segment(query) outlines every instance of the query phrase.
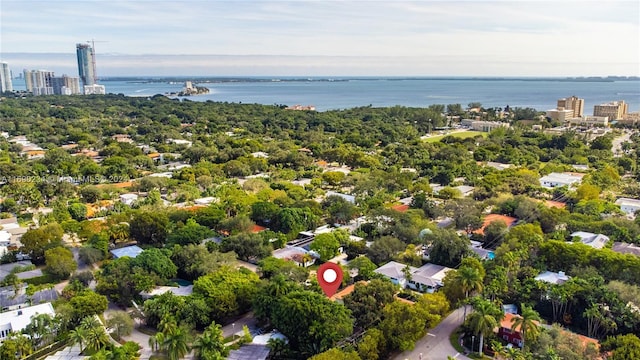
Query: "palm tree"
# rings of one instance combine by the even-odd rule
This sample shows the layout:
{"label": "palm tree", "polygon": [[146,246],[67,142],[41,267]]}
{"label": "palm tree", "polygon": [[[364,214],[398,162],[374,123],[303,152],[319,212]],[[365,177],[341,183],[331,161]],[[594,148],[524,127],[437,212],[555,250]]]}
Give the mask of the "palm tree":
{"label": "palm tree", "polygon": [[163,346],[165,339],[165,334],[161,332],[157,332],[156,334],[150,337],[149,342],[149,343],[154,351],[160,351],[164,349]]}
{"label": "palm tree", "polygon": [[94,351],[98,351],[102,348],[109,343],[109,339],[104,327],[101,326],[90,329],[87,329],[86,344],[86,349]]}
{"label": "palm tree", "polygon": [[220,360],[226,358],[229,352],[224,343],[224,338],[220,324],[212,323],[195,342],[193,346],[195,353],[197,359],[208,360]]}
{"label": "palm tree", "polygon": [[16,336],[15,340],[17,352],[20,354],[20,358],[23,358],[29,355],[33,352],[33,348],[31,342],[25,335],[21,334],[20,334]]}
{"label": "palm tree", "polygon": [[509,347],[511,348],[507,348],[506,354],[507,352],[507,357],[512,360],[520,360],[524,359],[524,356],[522,355],[522,351],[521,351],[514,347]]}
{"label": "palm tree", "polygon": [[184,327],[177,327],[172,329],[164,334],[164,340],[162,344],[162,347],[166,352],[168,356],[169,360],[177,360],[182,358],[189,353],[189,337],[187,331]]}
{"label": "palm tree", "polygon": [[70,339],[72,345],[79,344],[80,346],[80,352],[84,351],[83,350],[83,344],[85,344],[86,343],[87,331],[84,327],[80,326],[79,326],[75,329],[70,331],[69,334],[69,341]]}
{"label": "palm tree", "polygon": [[[456,276],[456,282],[465,295],[465,300],[469,299],[469,294],[475,291],[482,291],[483,285],[483,279],[478,269],[468,266],[463,266],[457,271]],[[463,319],[466,319],[466,314],[467,308],[465,303],[464,314]]]}
{"label": "palm tree", "polygon": [[492,341],[491,348],[494,353],[495,357],[499,360],[506,358],[507,354],[507,349],[498,341],[493,340],[495,341]]}
{"label": "palm tree", "polygon": [[88,349],[93,351],[97,351],[99,350],[109,343],[109,338],[103,325],[100,321],[96,316],[88,316],[83,318],[79,327],[85,332],[84,339],[86,345],[85,349]]}
{"label": "palm tree", "polygon": [[539,334],[540,330],[538,325],[541,320],[539,314],[534,310],[530,307],[522,304],[522,314],[519,316],[514,316],[512,319],[512,330],[514,330],[519,327],[521,327],[519,331],[522,335],[522,346],[523,352],[525,349],[526,337],[535,338]]}
{"label": "palm tree", "polygon": [[489,301],[482,299],[477,299],[474,303],[473,307],[474,311],[469,317],[469,323],[473,333],[479,335],[479,354],[483,353],[484,336],[492,333],[494,328],[498,327],[498,322],[503,315],[498,307]]}
{"label": "palm tree", "polygon": [[54,322],[52,317],[48,314],[38,314],[31,318],[30,323],[26,326],[25,331],[30,337],[33,345],[37,346],[42,343],[45,343],[48,338],[50,338],[53,333]]}

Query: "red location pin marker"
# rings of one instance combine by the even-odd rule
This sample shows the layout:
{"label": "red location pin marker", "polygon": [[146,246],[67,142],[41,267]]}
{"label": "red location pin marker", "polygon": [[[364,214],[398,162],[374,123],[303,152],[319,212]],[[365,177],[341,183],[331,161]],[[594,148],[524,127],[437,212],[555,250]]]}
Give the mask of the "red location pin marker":
{"label": "red location pin marker", "polygon": [[327,262],[320,266],[317,272],[317,279],[321,288],[328,297],[330,297],[334,295],[342,282],[343,277],[343,273],[341,267],[335,263]]}

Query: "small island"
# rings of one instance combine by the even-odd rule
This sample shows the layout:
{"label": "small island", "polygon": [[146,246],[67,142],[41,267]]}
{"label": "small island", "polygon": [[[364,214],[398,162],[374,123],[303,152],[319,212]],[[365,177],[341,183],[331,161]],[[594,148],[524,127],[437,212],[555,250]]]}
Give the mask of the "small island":
{"label": "small island", "polygon": [[192,82],[190,81],[186,81],[185,86],[182,91],[175,93],[169,93],[166,95],[171,96],[187,96],[198,95],[207,94],[210,92],[209,88],[205,87],[198,86],[194,86]]}

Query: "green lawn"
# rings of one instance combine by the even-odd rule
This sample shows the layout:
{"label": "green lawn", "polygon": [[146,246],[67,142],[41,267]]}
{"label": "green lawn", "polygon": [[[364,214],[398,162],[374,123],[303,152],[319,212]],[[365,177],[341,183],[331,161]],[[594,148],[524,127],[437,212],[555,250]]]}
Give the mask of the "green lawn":
{"label": "green lawn", "polygon": [[489,134],[485,132],[473,131],[462,131],[460,132],[453,132],[449,134],[432,136],[428,138],[424,139],[424,141],[429,142],[435,142],[439,141],[446,136],[452,136],[458,138],[469,138],[474,137],[480,135],[484,137],[485,137]]}

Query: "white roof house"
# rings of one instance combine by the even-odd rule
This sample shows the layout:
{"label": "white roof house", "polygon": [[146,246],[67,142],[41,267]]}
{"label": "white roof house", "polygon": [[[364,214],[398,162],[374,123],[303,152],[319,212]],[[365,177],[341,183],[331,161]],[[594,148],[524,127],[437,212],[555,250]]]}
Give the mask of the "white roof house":
{"label": "white roof house", "polygon": [[546,271],[542,273],[535,277],[535,280],[540,281],[546,282],[552,284],[561,284],[569,280],[571,278],[570,277],[566,275],[563,271],[557,272]]}
{"label": "white roof house", "polygon": [[[460,192],[462,196],[468,196],[472,194],[474,190],[474,187],[465,185],[460,185],[458,186],[452,187],[450,188],[456,189]],[[430,184],[430,186],[434,195],[438,195],[438,194],[442,189],[447,188],[447,186],[443,186],[439,184]]]}
{"label": "white roof house", "polygon": [[551,173],[545,176],[544,176],[539,179],[541,186],[548,188],[552,188],[564,186],[571,187],[573,184],[580,183],[584,174],[566,173]]}
{"label": "white roof house", "polygon": [[134,202],[138,200],[139,196],[137,194],[133,193],[124,193],[126,194],[121,194],[119,197],[120,202],[121,202],[126,205],[130,206],[134,204]]}
{"label": "white roof house", "polygon": [[[409,287],[415,290],[426,292],[432,292],[442,286],[442,281],[447,272],[453,269],[430,263],[417,268],[400,263],[392,261],[373,271],[390,279],[392,283],[399,285],[404,288]],[[405,274],[407,267],[411,278],[408,280]]]}
{"label": "white roof house", "polygon": [[176,287],[172,286],[157,286],[149,291],[141,292],[140,294],[143,299],[148,299],[152,297],[161,295],[167,292],[171,292],[174,296],[190,296],[193,292],[193,285],[186,286],[180,286]]}
{"label": "white roof house", "polygon": [[640,210],[640,200],[636,199],[626,198],[620,198],[616,200],[615,204],[619,205],[621,210],[624,212],[628,215],[634,215],[636,211]]}
{"label": "white roof house", "polygon": [[202,205],[208,205],[212,203],[216,202],[219,200],[215,197],[206,197],[202,198],[196,199],[194,201],[195,204]]}
{"label": "white roof house", "polygon": [[31,318],[39,314],[48,314],[55,317],[55,312],[51,303],[45,303],[19,309],[0,313],[0,341],[4,341],[11,332],[21,332],[30,323]]}
{"label": "white roof house", "polygon": [[327,191],[326,193],[326,197],[333,196],[337,196],[342,198],[348,202],[352,203],[353,205],[355,202],[355,196],[336,192],[332,191]]}
{"label": "white roof house", "polygon": [[596,234],[588,232],[579,231],[571,234],[570,237],[579,237],[582,243],[596,249],[602,249],[607,243],[610,239],[606,235],[600,234]]}
{"label": "white roof house", "polygon": [[138,255],[143,252],[143,249],[139,247],[136,245],[131,245],[133,246],[128,246],[116,249],[114,249],[110,251],[114,258],[119,258],[127,256],[128,257],[134,258]]}
{"label": "white roof house", "polygon": [[0,245],[3,246],[9,246],[10,244],[11,236],[12,236],[9,232],[2,230],[0,230]]}

